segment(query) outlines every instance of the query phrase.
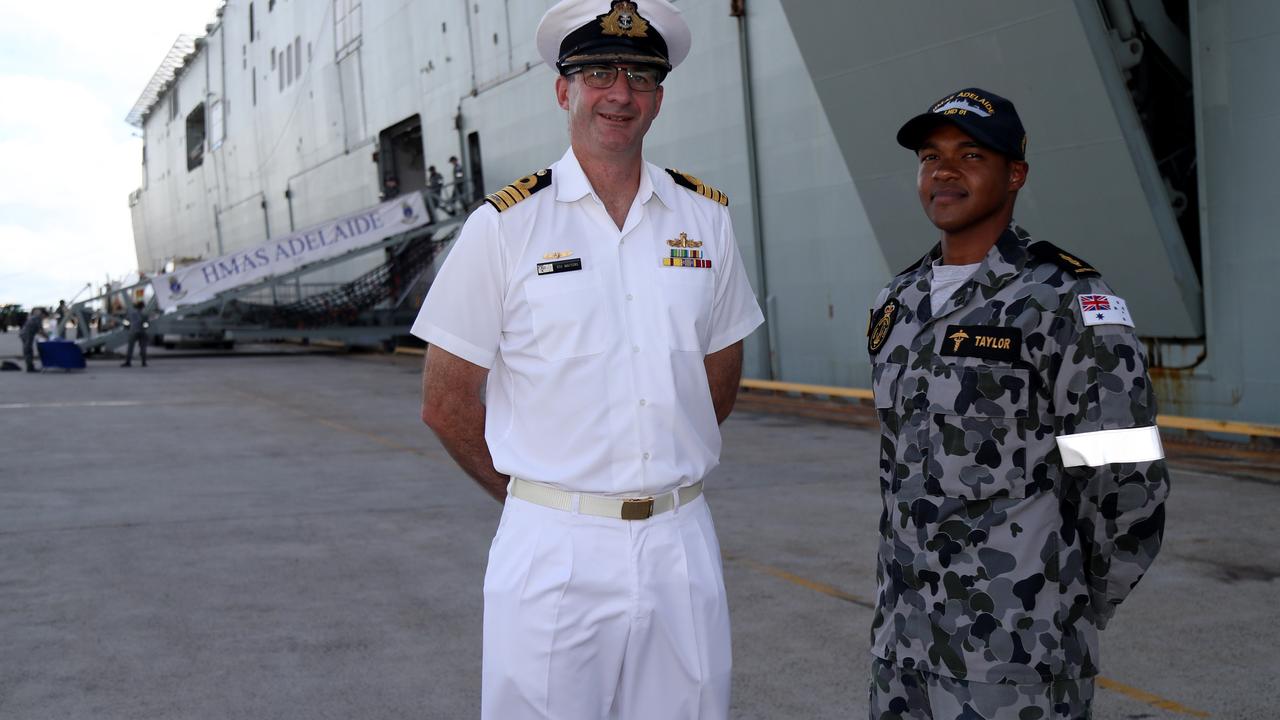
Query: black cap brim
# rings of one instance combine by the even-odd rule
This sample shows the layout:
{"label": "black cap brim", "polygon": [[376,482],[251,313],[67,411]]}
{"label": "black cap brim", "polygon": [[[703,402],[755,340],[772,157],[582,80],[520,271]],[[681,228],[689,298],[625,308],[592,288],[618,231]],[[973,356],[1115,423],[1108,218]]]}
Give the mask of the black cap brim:
{"label": "black cap brim", "polygon": [[557,67],[562,70],[581,65],[619,63],[646,64],[670,71],[672,65],[667,58],[655,53],[644,52],[629,44],[601,42],[577,48],[557,62]]}
{"label": "black cap brim", "polygon": [[966,122],[964,115],[946,115],[931,112],[918,115],[907,121],[898,131],[896,139],[901,146],[912,151],[919,151],[929,134],[942,124],[950,124],[960,129],[981,145],[994,150],[1013,160],[1024,160],[1021,147],[1009,147],[995,139],[984,131],[981,126],[971,122]]}

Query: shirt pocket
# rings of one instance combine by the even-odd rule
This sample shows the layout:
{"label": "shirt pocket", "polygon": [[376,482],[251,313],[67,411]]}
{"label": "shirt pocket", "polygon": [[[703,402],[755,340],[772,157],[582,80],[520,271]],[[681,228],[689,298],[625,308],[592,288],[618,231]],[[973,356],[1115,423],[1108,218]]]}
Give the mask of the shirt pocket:
{"label": "shirt pocket", "polygon": [[709,328],[714,292],[714,274],[710,268],[671,268],[663,267],[658,283],[665,314],[662,320],[671,350],[705,352],[709,341]]}
{"label": "shirt pocket", "polygon": [[1026,498],[1030,484],[1026,471],[1027,433],[1030,384],[1028,370],[1008,367],[961,366],[952,368],[950,374],[933,376],[928,379],[925,472],[925,491],[930,494],[976,501],[1002,497]]}
{"label": "shirt pocket", "polygon": [[555,361],[600,354],[607,348],[608,328],[603,300],[603,289],[598,280],[592,275],[575,272],[559,277],[553,275],[532,277],[525,283],[524,290],[530,309],[539,355],[545,359]]}
{"label": "shirt pocket", "polygon": [[901,417],[898,400],[899,388],[903,367],[901,363],[884,363],[874,363],[872,383],[874,404],[881,423],[881,438],[878,461],[880,486],[883,492],[890,493],[896,492],[899,485],[899,479],[895,470],[898,466],[897,455]]}

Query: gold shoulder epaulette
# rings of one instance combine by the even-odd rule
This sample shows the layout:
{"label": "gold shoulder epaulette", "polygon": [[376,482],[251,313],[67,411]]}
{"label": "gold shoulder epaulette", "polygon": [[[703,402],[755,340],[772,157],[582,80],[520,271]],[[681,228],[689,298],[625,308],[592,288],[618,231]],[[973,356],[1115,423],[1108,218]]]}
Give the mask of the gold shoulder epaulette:
{"label": "gold shoulder epaulette", "polygon": [[1034,256],[1041,260],[1054,263],[1076,277],[1096,277],[1102,274],[1084,260],[1065,251],[1046,241],[1039,241],[1030,245],[1028,249]]}
{"label": "gold shoulder epaulette", "polygon": [[548,168],[521,179],[485,197],[485,201],[494,207],[498,212],[502,212],[512,207],[518,203],[552,184],[552,171]]}
{"label": "gold shoulder epaulette", "polygon": [[668,168],[666,172],[671,175],[675,182],[685,188],[725,206],[729,204],[728,196],[713,187],[707,185],[697,178],[677,170]]}

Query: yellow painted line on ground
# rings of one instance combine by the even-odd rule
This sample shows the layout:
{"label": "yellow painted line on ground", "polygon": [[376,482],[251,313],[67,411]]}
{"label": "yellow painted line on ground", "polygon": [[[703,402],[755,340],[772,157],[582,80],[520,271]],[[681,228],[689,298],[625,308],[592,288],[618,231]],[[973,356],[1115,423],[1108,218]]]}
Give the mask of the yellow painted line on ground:
{"label": "yellow painted line on ground", "polygon": [[[1157,424],[1160,428],[1223,433],[1255,437],[1265,437],[1280,438],[1280,426],[1262,424],[1168,415],[1158,415]],[[740,384],[743,389],[758,390],[870,400],[874,397],[871,390],[859,388],[848,388],[755,379],[743,379]]]}
{"label": "yellow painted line on ground", "polygon": [[425,454],[420,449],[402,445],[377,434],[368,432],[342,423],[312,416],[303,412],[282,406],[328,427],[358,435],[390,449],[421,455]]}
{"label": "yellow painted line on ground", "polygon": [[389,449],[410,453],[426,457],[428,453],[420,448],[403,445],[378,434],[365,431],[347,424],[314,415],[300,409],[272,399],[236,390],[234,392],[254,401],[273,406],[328,427],[360,436]]}
{"label": "yellow painted line on ground", "polygon": [[[846,592],[827,584],[810,580],[780,568],[748,559],[743,559],[744,563],[757,570],[802,587],[870,609],[874,609],[874,602]],[[737,558],[731,556],[726,559],[733,560]]]}
{"label": "yellow painted line on ground", "polygon": [[1209,713],[1189,708],[1174,701],[1165,699],[1155,695],[1108,678],[1099,676],[1095,679],[1099,686],[1108,689],[1157,708],[1184,715],[1200,718],[1207,718],[1212,717]]}
{"label": "yellow painted line on ground", "polygon": [[394,353],[395,354],[422,356],[426,354],[426,348],[421,348],[400,346],[396,346]]}
{"label": "yellow painted line on ground", "polygon": [[873,394],[871,390],[856,388],[846,388],[766,380],[752,379],[744,379],[740,381],[742,388],[750,390],[763,390],[835,397],[842,397],[863,400],[873,400]]}
{"label": "yellow painted line on ground", "polygon": [[1156,423],[1163,429],[1176,429],[1207,432],[1217,432],[1257,437],[1267,437],[1280,438],[1280,427],[1260,424],[1166,415],[1159,415]]}
{"label": "yellow painted line on ground", "polygon": [[[870,609],[874,609],[873,602],[821,582],[813,581],[777,567],[747,559],[741,559],[745,564],[757,570],[799,586]],[[1210,714],[1203,711],[1192,709],[1174,701],[1166,699],[1111,679],[1099,676],[1095,679],[1099,686],[1159,709],[1198,718],[1210,718]],[[726,556],[726,560],[734,561],[740,559],[733,556]]]}

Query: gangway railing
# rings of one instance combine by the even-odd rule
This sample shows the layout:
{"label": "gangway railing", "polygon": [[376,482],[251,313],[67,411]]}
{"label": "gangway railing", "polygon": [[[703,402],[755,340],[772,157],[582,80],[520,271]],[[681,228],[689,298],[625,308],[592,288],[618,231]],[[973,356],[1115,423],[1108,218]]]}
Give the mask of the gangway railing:
{"label": "gangway railing", "polygon": [[[413,288],[418,287],[433,268],[436,257],[461,229],[462,217],[433,222],[335,257],[310,263],[286,273],[229,289],[206,300],[160,315],[154,296],[143,310],[149,321],[148,336],[230,337],[236,339],[303,338],[325,338],[375,343],[406,334],[416,308],[404,308]],[[296,293],[303,277],[380,252],[386,252],[389,259],[346,283],[306,283],[311,287],[328,287],[317,292]],[[129,336],[119,313],[100,312],[98,331],[75,340],[83,351],[110,350],[126,345]],[[110,310],[113,299],[122,298],[126,309],[136,291],[150,285],[150,280],[93,297],[71,307],[72,316],[83,317],[100,303]]]}

